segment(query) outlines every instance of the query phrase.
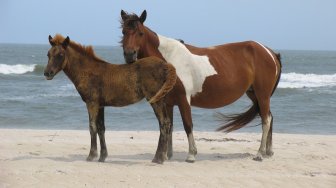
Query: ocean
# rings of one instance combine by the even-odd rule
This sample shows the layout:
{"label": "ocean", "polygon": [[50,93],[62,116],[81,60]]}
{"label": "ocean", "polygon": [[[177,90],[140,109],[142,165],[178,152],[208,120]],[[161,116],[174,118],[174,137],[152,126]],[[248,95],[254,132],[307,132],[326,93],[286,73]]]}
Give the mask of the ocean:
{"label": "ocean", "polygon": [[[70,81],[63,73],[59,73],[52,81],[46,81],[43,75],[43,70],[47,63],[47,52],[50,45],[6,44],[0,44],[0,128],[70,130],[88,130],[88,116],[85,104]],[[336,134],[336,51],[308,51],[274,50],[281,53],[283,65],[282,76],[278,87],[271,100],[271,108],[274,118],[274,132],[280,133],[319,134]],[[156,118],[149,104],[144,100],[136,104],[125,107],[107,107],[105,111],[105,119],[106,129],[110,131],[127,130],[159,130]],[[192,107],[194,130],[199,131],[214,131],[221,124],[216,118],[216,112],[220,112],[225,114],[240,113],[246,110],[252,104],[244,95],[240,100],[230,105],[217,109],[205,109]],[[94,48],[97,55],[111,63],[120,64],[124,62],[122,55],[122,49],[118,47],[98,46]],[[258,118],[239,132],[261,132],[260,119]],[[183,130],[182,121],[177,107],[174,109],[174,130]]]}

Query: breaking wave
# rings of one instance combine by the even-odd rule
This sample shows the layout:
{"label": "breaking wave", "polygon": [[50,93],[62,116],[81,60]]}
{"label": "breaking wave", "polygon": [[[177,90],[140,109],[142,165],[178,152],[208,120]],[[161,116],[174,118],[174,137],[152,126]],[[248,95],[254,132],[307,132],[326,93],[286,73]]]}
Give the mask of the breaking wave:
{"label": "breaking wave", "polygon": [[31,73],[38,74],[42,74],[44,69],[44,67],[43,65],[31,64],[25,65],[27,64],[20,64],[12,65],[4,64],[0,64],[0,74],[8,75],[12,74],[17,75]]}
{"label": "breaking wave", "polygon": [[304,74],[292,72],[293,73],[284,73],[281,75],[281,79],[279,83],[278,88],[308,88],[327,87],[331,87],[336,86],[336,74],[328,74],[324,75],[312,74]]}

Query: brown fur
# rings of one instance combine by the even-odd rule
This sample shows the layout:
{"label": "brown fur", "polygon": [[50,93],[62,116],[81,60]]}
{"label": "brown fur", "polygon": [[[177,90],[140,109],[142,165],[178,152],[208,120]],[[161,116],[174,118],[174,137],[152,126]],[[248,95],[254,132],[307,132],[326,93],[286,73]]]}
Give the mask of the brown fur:
{"label": "brown fur", "polygon": [[[104,119],[104,106],[124,106],[132,104],[145,98],[149,100],[156,114],[160,124],[163,133],[170,122],[166,120],[167,118],[164,97],[174,86],[177,78],[175,68],[161,59],[156,57],[143,58],[132,64],[126,65],[120,65],[110,64],[96,56],[91,46],[86,47],[76,43],[60,35],[57,35],[53,38],[49,35],[49,41],[52,46],[48,52],[48,64],[45,69],[45,75],[47,79],[52,79],[59,71],[63,70],[64,72],[74,84],[82,99],[86,103],[89,114],[90,123],[91,145],[90,153],[87,160],[91,160],[97,156],[97,149],[96,136],[98,131],[101,144],[101,155],[99,161],[104,161],[107,156],[107,152],[104,133],[105,132]],[[159,152],[156,155],[158,159],[165,153]],[[166,142],[163,135],[159,144]],[[160,163],[160,159],[156,161]]]}
{"label": "brown fur", "polygon": [[170,64],[166,64],[168,65],[167,67],[166,74],[169,75],[170,75],[167,79],[163,86],[162,87],[156,94],[156,95],[152,97],[149,101],[149,103],[154,103],[161,99],[163,97],[174,87],[177,77],[175,68]]}

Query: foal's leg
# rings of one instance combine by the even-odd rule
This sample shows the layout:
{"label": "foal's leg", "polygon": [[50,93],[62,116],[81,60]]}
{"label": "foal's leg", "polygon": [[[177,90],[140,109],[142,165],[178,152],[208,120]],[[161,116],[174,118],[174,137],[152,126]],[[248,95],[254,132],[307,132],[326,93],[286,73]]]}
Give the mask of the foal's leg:
{"label": "foal's leg", "polygon": [[97,119],[99,108],[100,107],[94,104],[87,104],[87,107],[89,115],[89,124],[91,139],[91,145],[89,154],[87,158],[87,161],[92,161],[94,158],[98,156],[97,151]]}
{"label": "foal's leg", "polygon": [[104,107],[101,107],[99,110],[97,120],[97,124],[98,134],[99,136],[101,149],[100,154],[99,162],[104,162],[108,154],[106,146],[105,137],[105,131],[104,114]]}
{"label": "foal's leg", "polygon": [[168,115],[165,104],[161,101],[158,102],[153,104],[152,105],[153,109],[157,118],[159,122],[160,128],[160,135],[157,150],[154,159],[151,161],[155,163],[161,164],[166,160],[168,159],[167,155],[168,145],[168,140],[169,130],[171,126],[171,123],[169,117],[168,119]]}
{"label": "foal's leg", "polygon": [[169,130],[168,141],[168,154],[167,152],[168,159],[171,159],[173,155],[173,143],[172,139],[173,127],[173,112],[174,106],[169,106],[167,105],[166,107],[169,119],[170,119],[171,125]]}
{"label": "foal's leg", "polygon": [[260,115],[262,119],[262,137],[260,147],[258,152],[254,160],[261,161],[266,155],[266,150],[268,139],[269,137],[270,139],[269,133],[271,134],[273,133],[270,133],[272,118],[272,116],[270,112],[270,100],[269,98],[267,99],[257,101],[259,102],[260,111]]}
{"label": "foal's leg", "polygon": [[194,140],[193,131],[193,126],[191,112],[191,108],[189,104],[185,98],[179,105],[178,105],[182,119],[185,131],[187,135],[188,139],[189,147],[189,151],[188,155],[186,159],[186,162],[190,162],[191,163],[195,162],[195,157],[197,153],[197,150],[196,145]]}

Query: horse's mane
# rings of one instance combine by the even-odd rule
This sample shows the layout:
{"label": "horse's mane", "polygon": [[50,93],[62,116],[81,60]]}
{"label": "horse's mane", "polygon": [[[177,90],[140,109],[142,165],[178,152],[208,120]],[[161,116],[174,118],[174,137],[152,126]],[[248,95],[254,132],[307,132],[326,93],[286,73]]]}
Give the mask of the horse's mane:
{"label": "horse's mane", "polygon": [[120,21],[121,25],[121,28],[131,28],[133,29],[137,27],[137,25],[135,24],[138,20],[139,21],[140,18],[135,14],[128,14],[126,19],[125,20],[121,19]]}
{"label": "horse's mane", "polygon": [[[94,51],[92,46],[90,45],[88,46],[82,45],[71,40],[70,41],[69,46],[81,54],[91,58],[100,62],[107,62],[96,56],[96,55]],[[52,41],[57,45],[58,45],[62,44],[65,39],[62,35],[58,34],[57,34],[53,37]]]}

